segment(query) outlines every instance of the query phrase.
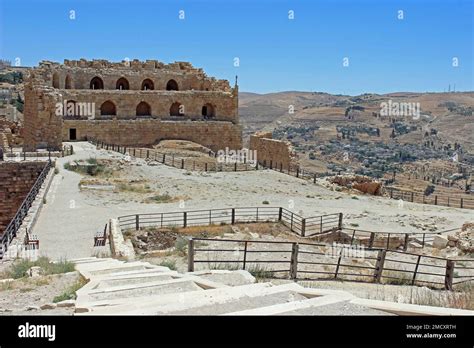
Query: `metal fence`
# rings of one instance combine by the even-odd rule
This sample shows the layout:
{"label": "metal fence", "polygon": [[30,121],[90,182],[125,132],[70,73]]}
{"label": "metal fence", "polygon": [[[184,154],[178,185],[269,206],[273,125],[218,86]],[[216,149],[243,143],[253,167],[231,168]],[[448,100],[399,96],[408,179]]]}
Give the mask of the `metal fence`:
{"label": "metal fence", "polygon": [[208,155],[209,159],[194,160],[187,157],[183,157],[172,154],[164,153],[152,148],[130,147],[102,142],[95,139],[89,139],[90,142],[100,148],[117,152],[135,157],[149,160],[153,160],[162,164],[185,170],[212,172],[248,171],[258,169],[258,165],[256,166],[248,162],[246,157],[242,157],[242,161],[229,160],[234,163],[228,163],[227,159],[223,157],[223,163],[219,163],[215,157],[215,153],[211,151]]}
{"label": "metal fence", "polygon": [[42,171],[39,175],[32,187],[13,218],[7,226],[3,232],[0,238],[0,260],[7,251],[9,246],[12,239],[16,237],[17,232],[21,225],[37,195],[42,185],[50,170],[53,166],[51,161],[47,161]]}
{"label": "metal fence", "polygon": [[474,209],[474,198],[470,198],[468,194],[463,197],[459,195],[456,196],[432,194],[428,196],[421,192],[409,191],[401,190],[393,188],[387,188],[388,193],[390,198],[395,199],[401,199],[405,201],[417,203],[436,205],[461,208],[468,209]]}
{"label": "metal fence", "polygon": [[122,216],[118,218],[119,224],[122,229],[127,229],[134,228],[136,231],[143,227],[153,226],[160,227],[179,227],[198,226],[218,224],[229,224],[255,222],[280,222],[287,227],[293,232],[303,237],[335,231],[342,227],[342,213],[331,214],[305,218],[286,209],[281,207],[241,207],[237,208],[229,208],[175,212],[152,213],[144,214],[137,214]]}
{"label": "metal fence", "polygon": [[398,251],[373,248],[353,249],[343,245],[332,245],[317,243],[308,243],[200,238],[191,238],[188,242],[188,271],[192,272],[201,265],[200,269],[243,269],[263,278],[287,278],[295,280],[337,280],[427,286],[452,290],[454,285],[474,280],[474,260],[470,259],[455,260]]}

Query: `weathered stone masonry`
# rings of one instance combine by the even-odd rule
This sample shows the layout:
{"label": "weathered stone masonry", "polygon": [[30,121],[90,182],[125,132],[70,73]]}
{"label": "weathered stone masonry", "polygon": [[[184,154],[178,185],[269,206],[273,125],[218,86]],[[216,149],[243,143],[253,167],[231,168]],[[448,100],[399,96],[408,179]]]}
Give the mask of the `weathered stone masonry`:
{"label": "weathered stone masonry", "polygon": [[296,156],[289,142],[272,139],[272,132],[259,132],[250,136],[250,150],[257,150],[257,159],[260,164],[277,169],[288,170],[290,165],[294,171],[297,165]]}
{"label": "weathered stone masonry", "polygon": [[[163,139],[175,139],[190,140],[209,147],[215,151],[228,147],[238,150],[242,145],[242,129],[239,123],[238,112],[238,86],[230,87],[228,81],[207,77],[203,70],[194,68],[188,63],[179,62],[166,65],[155,60],[143,62],[136,60],[130,62],[112,63],[102,60],[88,60],[71,61],[65,60],[64,64],[41,62],[39,66],[32,70],[25,86],[25,149],[32,150],[39,148],[59,149],[63,140],[81,140],[91,137],[112,143],[123,145],[151,145]],[[58,104],[66,106],[61,116],[56,113]],[[84,115],[84,110],[93,112]]]}
{"label": "weathered stone masonry", "polygon": [[44,168],[45,164],[44,162],[26,162],[22,163],[8,162],[2,162],[0,165],[0,234],[1,236],[4,230],[15,215],[17,211],[31,189],[33,185]]}

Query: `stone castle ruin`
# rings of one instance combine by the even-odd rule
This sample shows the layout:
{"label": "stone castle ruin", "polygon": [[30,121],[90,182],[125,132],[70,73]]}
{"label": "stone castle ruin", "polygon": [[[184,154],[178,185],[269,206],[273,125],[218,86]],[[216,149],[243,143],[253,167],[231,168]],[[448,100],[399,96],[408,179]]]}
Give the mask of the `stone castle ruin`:
{"label": "stone castle ruin", "polygon": [[65,60],[63,64],[44,61],[31,70],[25,85],[24,134],[24,145],[27,152],[43,148],[58,150],[64,141],[84,140],[92,138],[109,143],[126,146],[150,146],[162,140],[175,139],[192,141],[217,151],[226,147],[239,150],[242,146],[242,131],[238,115],[238,88],[237,84],[232,88],[227,80],[218,80],[205,74],[202,69],[195,68],[188,62],[178,62],[166,64],[154,60],[140,61],[136,60],[114,63],[103,60]]}

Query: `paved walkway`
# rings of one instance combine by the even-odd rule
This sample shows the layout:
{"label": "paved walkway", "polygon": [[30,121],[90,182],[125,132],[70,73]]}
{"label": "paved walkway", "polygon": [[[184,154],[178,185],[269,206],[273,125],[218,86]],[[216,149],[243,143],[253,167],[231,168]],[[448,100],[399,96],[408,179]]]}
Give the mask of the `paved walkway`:
{"label": "paved walkway", "polygon": [[86,159],[92,156],[100,157],[92,144],[81,142],[83,143],[73,143],[75,153],[71,156],[57,159],[56,166],[59,170],[59,174],[55,175],[46,198],[48,202],[43,207],[35,227],[35,233],[40,239],[40,254],[54,259],[87,257],[92,255],[93,243],[93,238],[96,232],[103,229],[109,218],[119,216],[136,209],[143,211],[157,211],[156,206],[152,206],[135,202],[128,202],[119,205],[103,206],[89,200],[85,194],[80,192],[78,184],[83,176],[63,168],[64,163],[79,159]]}

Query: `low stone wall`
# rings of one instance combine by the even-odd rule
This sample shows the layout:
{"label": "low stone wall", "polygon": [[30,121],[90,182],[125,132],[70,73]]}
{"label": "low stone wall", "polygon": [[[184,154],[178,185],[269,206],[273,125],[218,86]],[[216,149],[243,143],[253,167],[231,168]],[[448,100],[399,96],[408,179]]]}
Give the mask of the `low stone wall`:
{"label": "low stone wall", "polygon": [[125,240],[123,236],[122,232],[117,219],[110,219],[109,224],[109,239],[111,252],[114,257],[118,257],[125,258],[129,260],[135,259],[135,252],[132,244],[130,240]]}
{"label": "low stone wall", "polygon": [[233,124],[229,122],[211,122],[191,121],[185,122],[175,121],[163,121],[156,119],[128,120],[65,120],[63,128],[63,141],[69,141],[69,129],[76,129],[76,136],[78,140],[84,140],[87,138],[94,138],[106,143],[126,146],[145,147],[156,143],[161,140],[173,139],[174,140],[186,140],[194,142],[209,148],[216,152],[225,148],[238,149],[242,148],[242,130],[240,125]]}
{"label": "low stone wall", "polygon": [[290,166],[294,169],[297,164],[296,161],[296,157],[289,142],[272,139],[272,135],[271,132],[260,132],[250,136],[250,150],[257,150],[257,159],[259,164],[276,169],[288,170]]}

